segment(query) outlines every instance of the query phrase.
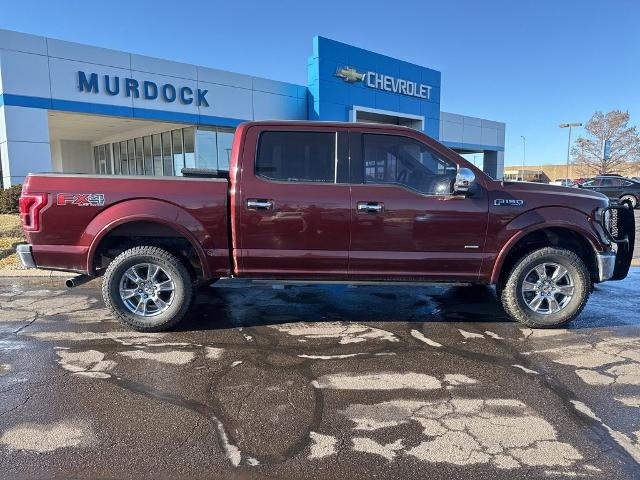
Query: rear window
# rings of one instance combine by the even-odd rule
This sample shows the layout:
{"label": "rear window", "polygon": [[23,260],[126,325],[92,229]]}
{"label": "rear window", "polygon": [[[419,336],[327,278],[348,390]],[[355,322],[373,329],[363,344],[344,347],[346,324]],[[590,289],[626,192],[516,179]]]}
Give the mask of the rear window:
{"label": "rear window", "polygon": [[278,181],[336,183],[336,132],[283,132],[273,131],[262,133],[259,139],[256,163],[256,174],[265,178]]}

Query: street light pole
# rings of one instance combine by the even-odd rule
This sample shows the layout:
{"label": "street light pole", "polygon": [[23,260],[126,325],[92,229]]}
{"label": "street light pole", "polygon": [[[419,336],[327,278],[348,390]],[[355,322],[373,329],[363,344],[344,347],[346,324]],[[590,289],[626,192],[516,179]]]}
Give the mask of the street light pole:
{"label": "street light pole", "polygon": [[522,172],[522,181],[524,181],[525,170],[526,156],[526,140],[525,136],[521,135],[521,137],[523,141],[523,153]]}
{"label": "street light pole", "polygon": [[566,177],[567,181],[570,177],[569,175],[570,157],[571,137],[572,131],[572,127],[582,127],[582,123],[575,122],[573,123],[563,123],[558,126],[561,128],[569,128],[568,144],[567,148],[566,167]]}

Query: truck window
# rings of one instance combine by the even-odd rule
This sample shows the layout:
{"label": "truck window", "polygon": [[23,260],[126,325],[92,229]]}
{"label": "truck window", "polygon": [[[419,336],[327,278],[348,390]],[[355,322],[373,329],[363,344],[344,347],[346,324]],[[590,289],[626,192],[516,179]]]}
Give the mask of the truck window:
{"label": "truck window", "polygon": [[291,132],[268,131],[261,133],[259,141],[256,162],[256,174],[267,179],[280,181],[303,182],[315,182],[336,183],[336,132],[307,132],[301,131]]}
{"label": "truck window", "polygon": [[422,143],[407,137],[392,135],[370,134],[362,135],[363,142],[364,172],[365,183],[380,184],[397,184],[427,195],[439,195],[451,193],[457,170],[456,164],[434,152]]}

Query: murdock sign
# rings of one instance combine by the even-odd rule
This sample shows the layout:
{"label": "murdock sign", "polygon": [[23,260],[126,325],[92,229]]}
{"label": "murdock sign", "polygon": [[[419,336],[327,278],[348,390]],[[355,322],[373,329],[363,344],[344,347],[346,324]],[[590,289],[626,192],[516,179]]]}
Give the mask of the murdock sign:
{"label": "murdock sign", "polygon": [[155,100],[159,98],[168,103],[178,102],[185,105],[194,104],[201,107],[210,107],[206,97],[208,90],[198,89],[194,90],[187,86],[178,87],[168,83],[159,85],[151,81],[139,81],[135,79],[106,75],[99,76],[95,73],[86,74],[83,70],[77,72],[77,87],[80,92],[97,93],[102,92],[110,96],[122,95],[127,97],[140,98],[147,100]]}
{"label": "murdock sign", "polygon": [[368,87],[390,92],[428,100],[430,97],[432,86],[379,73],[378,72],[370,71],[364,73],[358,72],[354,67],[348,67],[339,68],[336,72],[336,76],[344,80],[349,83],[361,82]]}

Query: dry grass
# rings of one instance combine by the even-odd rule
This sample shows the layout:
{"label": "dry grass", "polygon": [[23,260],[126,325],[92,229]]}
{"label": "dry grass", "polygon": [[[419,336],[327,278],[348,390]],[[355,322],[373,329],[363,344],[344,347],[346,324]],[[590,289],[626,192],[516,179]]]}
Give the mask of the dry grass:
{"label": "dry grass", "polygon": [[12,269],[21,266],[16,254],[15,253],[15,246],[20,243],[25,242],[25,240],[18,215],[1,214],[0,217],[0,269]]}

